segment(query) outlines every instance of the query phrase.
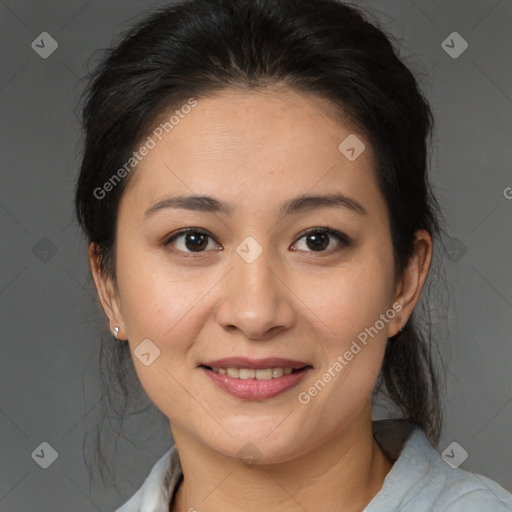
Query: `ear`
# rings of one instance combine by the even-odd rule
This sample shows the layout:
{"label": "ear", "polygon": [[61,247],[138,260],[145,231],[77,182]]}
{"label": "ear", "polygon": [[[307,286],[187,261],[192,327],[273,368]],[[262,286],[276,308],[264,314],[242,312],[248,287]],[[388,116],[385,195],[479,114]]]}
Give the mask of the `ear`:
{"label": "ear", "polygon": [[121,312],[119,299],[114,282],[112,277],[103,272],[100,266],[100,250],[96,243],[89,244],[88,253],[91,272],[102,307],[108,319],[111,332],[114,333],[114,328],[119,326],[118,339],[122,340],[127,338],[127,333],[124,324],[123,316]]}
{"label": "ear", "polygon": [[413,253],[403,272],[402,276],[396,285],[394,301],[401,304],[401,308],[399,314],[394,318],[395,322],[390,327],[388,333],[389,338],[396,335],[401,328],[406,324],[414,309],[419,299],[422,289],[424,285],[431,265],[433,244],[430,234],[425,230],[418,230],[415,234],[415,240]]}

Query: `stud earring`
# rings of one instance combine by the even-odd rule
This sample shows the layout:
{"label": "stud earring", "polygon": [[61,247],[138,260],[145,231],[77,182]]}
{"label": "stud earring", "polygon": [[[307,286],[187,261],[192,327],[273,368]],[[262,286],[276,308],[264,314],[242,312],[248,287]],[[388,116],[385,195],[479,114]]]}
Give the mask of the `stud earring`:
{"label": "stud earring", "polygon": [[116,339],[118,338],[119,328],[117,325],[114,329],[114,335],[116,338]]}

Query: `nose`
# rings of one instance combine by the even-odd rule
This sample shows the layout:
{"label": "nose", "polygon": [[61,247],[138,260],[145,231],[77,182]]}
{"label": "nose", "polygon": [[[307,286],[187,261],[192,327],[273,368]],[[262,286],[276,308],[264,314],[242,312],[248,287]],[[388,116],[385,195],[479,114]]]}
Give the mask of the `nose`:
{"label": "nose", "polygon": [[293,293],[287,280],[283,266],[276,263],[276,257],[271,254],[270,250],[265,249],[252,263],[247,261],[237,253],[233,252],[233,268],[224,282],[221,302],[217,310],[217,322],[225,329],[232,332],[239,331],[247,338],[253,340],[267,340],[278,332],[289,328],[294,324],[296,314],[293,305]]}

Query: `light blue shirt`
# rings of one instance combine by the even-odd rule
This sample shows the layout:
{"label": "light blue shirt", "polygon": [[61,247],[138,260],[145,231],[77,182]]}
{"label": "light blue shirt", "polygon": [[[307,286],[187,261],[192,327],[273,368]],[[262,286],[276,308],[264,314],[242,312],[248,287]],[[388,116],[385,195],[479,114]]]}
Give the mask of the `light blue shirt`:
{"label": "light blue shirt", "polygon": [[[512,512],[512,495],[497,483],[483,476],[452,467],[443,458],[431,445],[422,430],[412,423],[404,420],[380,420],[372,422],[374,435],[382,448],[391,458],[396,459],[392,468],[387,475],[381,489],[362,512]],[[182,480],[183,475],[177,451],[175,445],[156,462],[141,488],[121,507],[114,512],[168,512],[169,506]]]}

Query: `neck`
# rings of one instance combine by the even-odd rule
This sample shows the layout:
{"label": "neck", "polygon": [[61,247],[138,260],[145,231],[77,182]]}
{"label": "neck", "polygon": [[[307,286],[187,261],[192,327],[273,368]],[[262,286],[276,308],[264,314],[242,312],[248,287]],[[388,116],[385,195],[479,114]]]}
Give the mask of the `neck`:
{"label": "neck", "polygon": [[172,512],[185,512],[207,508],[209,512],[251,511],[265,508],[283,511],[316,510],[319,503],[328,510],[359,511],[366,507],[381,488],[385,477],[393,465],[393,461],[383,451],[373,437],[371,421],[355,424],[340,432],[312,451],[280,464],[259,464],[248,466],[235,459],[211,451],[174,425],[171,428],[179,455],[184,477],[183,482],[177,492]]}

